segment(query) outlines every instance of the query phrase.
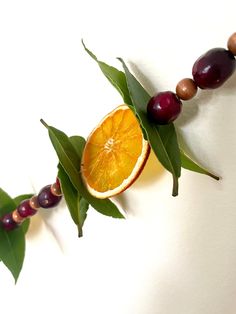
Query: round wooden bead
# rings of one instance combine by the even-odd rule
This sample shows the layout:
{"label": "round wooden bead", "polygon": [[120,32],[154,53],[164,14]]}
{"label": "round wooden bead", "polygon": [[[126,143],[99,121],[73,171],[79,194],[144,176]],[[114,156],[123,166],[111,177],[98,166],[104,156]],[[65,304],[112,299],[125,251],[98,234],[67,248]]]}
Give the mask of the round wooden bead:
{"label": "round wooden bead", "polygon": [[40,206],[38,202],[37,196],[33,196],[33,198],[32,196],[29,202],[29,203],[32,209],[33,208],[34,210],[38,210],[40,207]]}
{"label": "round wooden bead", "polygon": [[178,82],[178,83],[176,87],[176,93],[179,98],[183,100],[188,100],[192,98],[196,95],[197,91],[197,86],[195,82],[191,79],[189,78],[185,78]]}
{"label": "round wooden bead", "polygon": [[228,48],[233,55],[236,55],[236,32],[232,34],[228,40],[227,47],[228,45]]}
{"label": "round wooden bead", "polygon": [[25,219],[25,218],[20,215],[17,209],[13,211],[12,214],[12,219],[18,224],[22,223]]}
{"label": "round wooden bead", "polygon": [[61,196],[62,194],[62,192],[60,186],[56,181],[55,183],[51,185],[51,193],[56,196]]}

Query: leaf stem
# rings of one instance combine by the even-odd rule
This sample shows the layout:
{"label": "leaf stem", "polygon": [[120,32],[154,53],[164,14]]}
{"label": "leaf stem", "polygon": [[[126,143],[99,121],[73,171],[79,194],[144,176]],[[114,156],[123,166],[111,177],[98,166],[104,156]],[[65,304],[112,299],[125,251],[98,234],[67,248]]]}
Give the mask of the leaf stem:
{"label": "leaf stem", "polygon": [[206,170],[206,174],[214,179],[218,181],[221,179],[220,177],[211,173],[207,171]]}
{"label": "leaf stem", "polygon": [[77,225],[78,229],[78,235],[79,239],[81,237],[83,237],[83,231],[81,226]]}
{"label": "leaf stem", "polygon": [[48,130],[49,127],[47,123],[42,119],[40,119],[40,121]]}
{"label": "leaf stem", "polygon": [[173,183],[172,196],[178,196],[178,186],[179,186],[178,182],[178,178],[174,175],[173,176]]}

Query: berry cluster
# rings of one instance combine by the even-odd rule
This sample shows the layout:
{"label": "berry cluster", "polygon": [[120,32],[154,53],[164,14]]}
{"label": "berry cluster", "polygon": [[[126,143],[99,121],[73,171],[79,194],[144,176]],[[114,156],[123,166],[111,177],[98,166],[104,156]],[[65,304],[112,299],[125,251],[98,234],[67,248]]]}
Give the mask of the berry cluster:
{"label": "berry cluster", "polygon": [[51,185],[48,185],[42,188],[37,196],[36,195],[28,199],[22,201],[19,205],[13,212],[6,214],[0,218],[0,224],[3,229],[7,231],[13,230],[19,226],[25,219],[30,217],[36,214],[39,208],[51,208],[57,205],[62,198],[62,194],[58,178],[55,183]]}
{"label": "berry cluster", "polygon": [[210,50],[198,58],[194,64],[192,70],[193,79],[187,78],[182,79],[176,86],[176,93],[169,91],[161,92],[151,98],[147,106],[147,113],[149,118],[154,122],[161,125],[167,124],[175,120],[179,115],[182,108],[182,104],[181,100],[189,100],[195,96],[198,88],[203,89],[214,89],[219,87],[224,84],[227,79],[232,75],[236,68],[236,61],[234,56],[236,56],[236,32],[229,39],[227,44],[228,50],[221,48],[215,48]]}

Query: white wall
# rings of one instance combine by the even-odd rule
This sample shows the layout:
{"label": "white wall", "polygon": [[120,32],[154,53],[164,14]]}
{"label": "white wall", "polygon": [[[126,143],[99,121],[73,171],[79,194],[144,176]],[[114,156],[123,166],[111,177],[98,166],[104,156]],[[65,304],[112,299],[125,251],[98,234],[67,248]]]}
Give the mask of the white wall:
{"label": "white wall", "polygon": [[[42,210],[39,215],[34,217],[27,238],[27,249],[24,267],[16,287],[7,269],[0,265],[0,278],[1,312],[12,314],[18,312],[33,313],[134,314],[232,314],[236,312],[236,211],[235,202],[236,156],[236,74],[225,86],[213,92],[200,92],[196,99],[185,104],[183,115],[177,122],[180,132],[192,153],[197,155],[200,162],[222,176],[222,181],[216,182],[203,176],[184,171],[180,183],[180,194],[178,198],[171,198],[171,176],[162,170],[152,156],[138,182],[117,200],[127,212],[128,220],[120,221],[101,216],[91,209],[84,227],[84,238],[78,240],[75,228],[64,205],[50,211]],[[22,1],[0,1],[0,144],[0,186],[13,196],[23,193],[35,192],[55,179],[57,161],[45,129],[39,122],[40,118],[72,135],[79,134],[86,136],[103,116],[121,102],[121,98],[103,77],[98,68],[83,50],[80,39],[84,38],[85,43],[103,60],[120,67],[116,57],[122,56],[150,91],[174,89],[179,79],[191,75],[191,67],[197,57],[212,47],[225,46],[229,35],[235,31],[235,2],[228,0],[219,2],[213,1],[193,2],[182,0],[176,2],[136,1]]]}

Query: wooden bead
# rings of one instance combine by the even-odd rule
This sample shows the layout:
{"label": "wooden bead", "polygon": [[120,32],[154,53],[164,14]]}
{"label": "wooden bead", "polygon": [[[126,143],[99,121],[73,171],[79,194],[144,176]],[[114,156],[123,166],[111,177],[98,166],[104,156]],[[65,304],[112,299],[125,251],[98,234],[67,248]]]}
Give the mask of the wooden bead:
{"label": "wooden bead", "polygon": [[236,56],[236,32],[232,34],[228,40],[227,47],[228,45],[228,48],[232,54]]}
{"label": "wooden bead", "polygon": [[26,218],[21,217],[18,211],[17,210],[17,209],[13,211],[12,214],[12,219],[18,224],[22,223],[25,219]]}
{"label": "wooden bead", "polygon": [[52,183],[50,190],[51,188],[51,193],[56,196],[61,196],[62,194],[62,192],[59,184],[57,182],[53,184]]}
{"label": "wooden bead", "polygon": [[185,78],[178,82],[178,83],[176,87],[176,93],[179,98],[183,100],[188,100],[192,98],[196,95],[197,91],[197,86],[195,82],[191,79],[189,78]]}
{"label": "wooden bead", "polygon": [[34,209],[34,210],[38,210],[40,207],[39,203],[38,202],[37,196],[33,196],[33,198],[32,196],[29,202],[30,207]]}

